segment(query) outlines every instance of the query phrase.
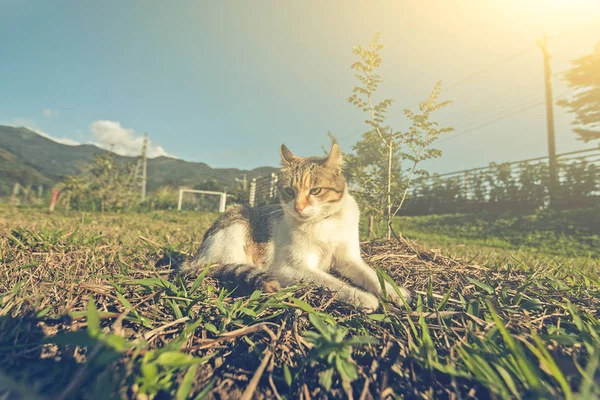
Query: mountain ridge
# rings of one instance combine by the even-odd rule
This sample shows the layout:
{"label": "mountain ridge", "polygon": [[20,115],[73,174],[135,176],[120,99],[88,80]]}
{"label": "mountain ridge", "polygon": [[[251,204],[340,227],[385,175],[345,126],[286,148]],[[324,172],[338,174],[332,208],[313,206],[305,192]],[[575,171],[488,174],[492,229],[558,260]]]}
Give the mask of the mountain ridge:
{"label": "mountain ridge", "polygon": [[[59,182],[67,175],[81,175],[93,160],[95,154],[106,154],[111,153],[92,144],[69,145],[58,143],[27,128],[0,125],[0,196],[10,195],[15,181],[24,186],[33,186],[42,185],[48,188]],[[278,171],[278,168],[266,166],[248,170],[233,168],[213,168],[203,162],[192,162],[165,156],[148,159],[148,171],[147,175],[149,192],[163,186],[194,186],[208,180],[213,180],[224,189],[233,185],[236,178],[240,178],[245,174],[248,180]],[[138,157],[114,155],[119,161],[134,162]]]}

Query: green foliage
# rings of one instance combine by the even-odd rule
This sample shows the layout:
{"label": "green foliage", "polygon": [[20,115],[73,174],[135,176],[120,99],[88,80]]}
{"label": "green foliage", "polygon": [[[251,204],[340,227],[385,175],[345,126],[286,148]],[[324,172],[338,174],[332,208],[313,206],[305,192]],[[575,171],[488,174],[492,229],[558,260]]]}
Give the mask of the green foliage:
{"label": "green foliage", "polygon": [[[68,176],[59,184],[61,202],[66,209],[80,210],[121,211],[133,209],[140,210],[147,210],[176,209],[178,204],[179,188],[168,186],[161,187],[148,194],[143,202],[139,201],[139,188],[133,185],[134,164],[120,163],[113,154],[97,154],[87,173],[81,176]],[[185,209],[202,210],[217,210],[220,198],[212,195],[194,194],[184,194],[182,207]],[[232,183],[232,193],[227,195],[229,202],[247,202],[248,194],[242,190],[241,185],[237,183]],[[192,189],[220,192],[224,190],[222,183],[214,179],[210,179],[195,185]]]}
{"label": "green foliage", "polygon": [[361,346],[377,343],[377,340],[368,336],[357,336],[347,339],[348,329],[337,325],[328,323],[316,313],[312,312],[309,315],[309,320],[317,332],[311,331],[306,331],[303,336],[314,346],[307,361],[309,366],[324,362],[327,368],[321,374],[319,380],[320,384],[327,390],[331,389],[334,370],[338,373],[343,382],[351,382],[357,379],[358,375],[355,363],[351,357],[353,346]]}
{"label": "green foliage", "polygon": [[[391,236],[391,220],[401,208],[408,194],[408,190],[414,178],[426,174],[426,171],[417,168],[422,161],[441,156],[441,151],[430,147],[438,137],[454,129],[446,127],[440,127],[438,123],[431,120],[431,114],[450,104],[450,101],[438,102],[442,83],[437,83],[427,100],[420,103],[418,112],[403,110],[411,125],[407,131],[397,131],[385,124],[389,109],[394,102],[390,98],[374,103],[374,96],[383,82],[382,78],[376,71],[381,66],[382,60],[380,53],[384,46],[378,42],[380,34],[376,34],[367,47],[359,46],[353,48],[353,54],[360,59],[352,64],[351,68],[356,71],[355,75],[361,84],[353,89],[353,93],[347,100],[370,117],[364,122],[370,127],[361,140],[353,146],[354,154],[346,156],[346,176],[364,210],[371,215],[386,216],[387,226],[387,238]],[[409,162],[402,171],[401,159]],[[403,172],[407,173],[403,179]]]}
{"label": "green foliage", "polygon": [[569,87],[577,91],[570,99],[559,100],[558,104],[564,107],[571,113],[575,114],[575,118],[574,122],[575,127],[574,131],[582,141],[590,141],[600,139],[600,42],[597,43],[593,52],[577,59],[573,61],[573,67],[563,74],[563,78]]}
{"label": "green foliage", "polygon": [[[434,175],[431,179],[421,180],[415,186],[413,197],[407,201],[403,214],[408,215],[459,213],[487,211],[492,212],[534,212],[546,207],[549,201],[548,186],[549,169],[546,163],[524,163],[517,165],[491,163],[487,168],[459,175],[442,178]],[[597,165],[582,159],[563,161],[559,160],[558,166],[561,176],[553,205],[553,209],[570,209],[594,207],[600,202],[598,190],[600,186],[600,170]]]}
{"label": "green foliage", "polygon": [[[369,215],[374,215],[380,218],[385,215],[386,206],[388,161],[385,147],[374,130],[363,133],[363,138],[352,146],[353,153],[344,154],[344,175],[351,188],[353,195],[360,205],[362,213]],[[392,174],[397,178],[392,180],[390,189],[392,198],[396,199],[400,197],[404,186],[402,177],[399,151],[396,147],[393,153],[392,164]]]}
{"label": "green foliage", "polygon": [[[176,210],[178,205],[179,189],[171,186],[163,186],[149,193],[144,201],[138,206],[142,210]],[[187,202],[188,198],[183,199]]]}
{"label": "green foliage", "polygon": [[63,332],[51,337],[46,338],[46,342],[56,344],[62,346],[79,346],[88,349],[89,354],[87,362],[94,368],[103,368],[119,359],[123,352],[136,346],[124,338],[118,335],[102,332],[100,324],[100,315],[91,296],[88,302],[88,308],[86,313],[87,327],[86,331],[73,331]]}
{"label": "green foliage", "polygon": [[559,257],[580,257],[583,263],[587,257],[591,257],[590,263],[600,258],[600,213],[596,207],[588,209],[555,211],[543,211],[531,214],[511,213],[498,214],[485,212],[464,214],[453,214],[407,217],[397,217],[394,223],[402,227],[403,234],[412,239],[416,239],[436,248],[472,250],[467,254],[461,251],[461,255],[468,259],[475,257],[479,253],[484,254],[483,248],[495,249],[495,253],[525,251],[535,254]]}
{"label": "green foliage", "polygon": [[58,185],[59,193],[61,194],[59,203],[63,204],[67,211],[72,209],[77,210],[84,209],[91,204],[91,200],[89,198],[90,183],[82,176],[68,176]]}
{"label": "green foliage", "polygon": [[80,210],[119,211],[131,209],[139,199],[139,193],[132,185],[134,177],[134,165],[130,163],[119,163],[113,153],[96,154],[93,162],[89,165],[85,174],[81,176],[69,176],[58,186],[62,193],[63,201],[67,210],[71,209]]}
{"label": "green foliage", "polygon": [[89,189],[95,194],[101,211],[127,210],[139,201],[139,191],[132,186],[134,178],[134,173],[135,167],[134,163],[118,163],[114,154],[105,155],[97,155],[89,171],[92,177],[92,181]]}
{"label": "green foliage", "polygon": [[[170,345],[164,348],[148,351],[138,361],[139,374],[134,378],[139,387],[139,393],[149,395],[153,397],[162,391],[168,393],[172,391],[176,388],[176,398],[187,398],[191,390],[192,382],[198,365],[204,364],[210,360],[210,356],[200,358],[176,350],[174,346]],[[175,384],[174,375],[181,370],[185,370],[186,372],[178,388]],[[184,333],[170,344],[179,343],[190,334],[189,326]]]}

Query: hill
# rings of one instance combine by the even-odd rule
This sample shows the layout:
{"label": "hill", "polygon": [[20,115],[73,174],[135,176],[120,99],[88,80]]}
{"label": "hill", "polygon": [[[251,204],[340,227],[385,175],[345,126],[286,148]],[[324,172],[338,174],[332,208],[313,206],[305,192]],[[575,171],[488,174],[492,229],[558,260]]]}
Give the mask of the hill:
{"label": "hill", "polygon": [[[5,196],[11,193],[14,183],[18,182],[22,185],[42,185],[49,187],[60,181],[66,175],[79,175],[85,171],[87,165],[94,159],[94,155],[109,152],[96,146],[87,144],[72,146],[60,144],[44,137],[26,128],[0,126],[0,196]],[[243,170],[232,168],[212,168],[204,163],[192,162],[166,157],[148,159],[148,190],[151,191],[159,187],[167,185],[178,186],[193,186],[206,180],[214,180],[224,188],[229,186],[238,178],[246,173],[248,179],[266,175],[278,169],[271,167],[262,167],[251,170]],[[117,156],[118,161],[131,162],[136,159],[132,157]]]}

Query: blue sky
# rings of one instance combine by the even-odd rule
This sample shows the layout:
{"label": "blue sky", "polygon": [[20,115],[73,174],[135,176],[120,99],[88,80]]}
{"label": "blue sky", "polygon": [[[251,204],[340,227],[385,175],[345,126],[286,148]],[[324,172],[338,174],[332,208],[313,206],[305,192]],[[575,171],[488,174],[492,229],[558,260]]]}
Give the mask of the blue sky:
{"label": "blue sky", "polygon": [[[521,0],[371,1],[142,1],[57,1],[0,0],[0,124],[27,125],[55,138],[81,143],[93,142],[128,155],[138,149],[143,131],[151,137],[153,156],[166,153],[187,160],[205,162],[214,167],[250,168],[279,164],[278,147],[284,141],[297,155],[319,155],[321,146],[328,144],[327,131],[334,132],[346,152],[359,137],[365,116],[345,101],[356,82],[349,67],[354,60],[351,46],[367,43],[375,32],[381,32],[384,62],[381,72],[385,81],[381,95],[396,100],[389,122],[399,130],[407,127],[401,111],[425,98],[438,79],[453,87],[443,95],[455,103],[439,115],[440,122],[456,127],[457,138],[442,141],[443,158],[427,164],[432,171],[443,172],[484,165],[491,161],[510,161],[546,154],[544,106],[539,106],[497,122],[489,122],[543,100],[542,57],[534,41],[547,31],[555,73],[567,68],[571,59],[590,52],[600,39],[600,2],[589,0]],[[563,109],[555,108],[558,152],[592,147],[575,140]],[[566,93],[558,75],[554,80],[555,95]]]}

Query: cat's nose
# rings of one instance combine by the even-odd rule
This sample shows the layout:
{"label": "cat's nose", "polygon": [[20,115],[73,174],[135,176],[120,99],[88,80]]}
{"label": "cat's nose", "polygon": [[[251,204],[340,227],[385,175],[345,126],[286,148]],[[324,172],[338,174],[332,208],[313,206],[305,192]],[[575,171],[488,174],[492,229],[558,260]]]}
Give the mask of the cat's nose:
{"label": "cat's nose", "polygon": [[295,207],[294,205],[295,211],[299,214],[301,214],[304,209],[306,208],[306,204],[302,202],[295,202]]}

